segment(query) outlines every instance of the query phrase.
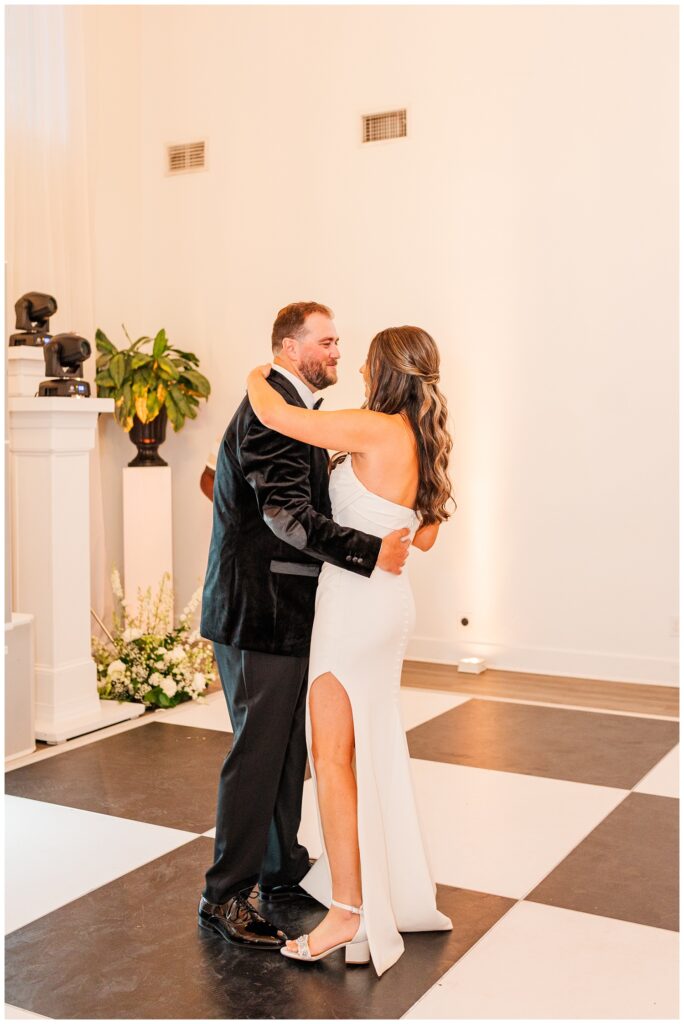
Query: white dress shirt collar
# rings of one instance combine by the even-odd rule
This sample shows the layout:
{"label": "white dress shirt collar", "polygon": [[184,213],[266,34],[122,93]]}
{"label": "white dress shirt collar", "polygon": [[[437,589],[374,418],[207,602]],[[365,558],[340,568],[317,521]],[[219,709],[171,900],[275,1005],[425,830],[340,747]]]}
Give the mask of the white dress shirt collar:
{"label": "white dress shirt collar", "polygon": [[307,408],[312,409],[316,400],[317,393],[311,391],[307,385],[303,381],[281,365],[276,364],[272,364],[273,369],[284,376],[295,388],[305,404]]}

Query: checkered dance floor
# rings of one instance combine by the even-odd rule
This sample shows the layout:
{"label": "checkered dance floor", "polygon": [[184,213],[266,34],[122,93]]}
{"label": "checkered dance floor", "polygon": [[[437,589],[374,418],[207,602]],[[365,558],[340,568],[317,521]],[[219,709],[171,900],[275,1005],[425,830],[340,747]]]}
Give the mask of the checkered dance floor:
{"label": "checkered dance floor", "polygon": [[[276,954],[242,950],[197,927],[196,910],[205,868],[210,864],[218,772],[232,737],[222,694],[213,694],[206,703],[152,714],[112,735],[44,754],[6,774],[7,893],[6,902],[6,1015],[64,1018],[656,1018],[677,1018],[678,925],[677,914],[677,722],[671,719],[403,688],[402,703],[422,821],[438,886],[438,905],[453,919],[453,932],[407,935],[405,956],[379,980],[371,968],[345,968],[341,952],[315,965],[297,965]],[[324,910],[305,900],[269,914],[292,935],[311,929]],[[320,853],[310,780],[306,782],[301,837],[314,857]]]}

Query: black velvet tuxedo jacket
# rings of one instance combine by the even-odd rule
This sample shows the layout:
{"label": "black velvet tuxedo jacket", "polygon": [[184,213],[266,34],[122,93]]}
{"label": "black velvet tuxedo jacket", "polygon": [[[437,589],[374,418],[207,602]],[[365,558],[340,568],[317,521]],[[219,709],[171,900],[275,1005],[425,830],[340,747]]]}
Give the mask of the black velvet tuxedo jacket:
{"label": "black velvet tuxedo jacket", "polygon": [[[322,560],[368,577],[375,566],[382,540],[333,523],[328,488],[328,451],[286,437],[261,425],[245,396],[228,426],[219,449],[214,482],[212,534],[202,601],[201,636],[245,650],[305,657],[309,652],[317,580]],[[268,381],[289,404],[305,406],[292,383],[273,370]]]}

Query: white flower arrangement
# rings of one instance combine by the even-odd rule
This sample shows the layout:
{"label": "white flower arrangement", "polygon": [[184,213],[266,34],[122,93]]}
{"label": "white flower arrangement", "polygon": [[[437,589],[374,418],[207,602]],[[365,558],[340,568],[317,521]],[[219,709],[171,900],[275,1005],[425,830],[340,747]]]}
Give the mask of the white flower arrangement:
{"label": "white flower arrangement", "polygon": [[139,701],[167,709],[185,701],[199,699],[215,678],[213,654],[210,644],[201,638],[197,630],[191,628],[192,618],[201,600],[201,588],[197,589],[179,617],[177,627],[168,628],[173,621],[173,593],[168,572],[162,579],[157,595],[153,597],[151,589],[138,593],[138,606],[136,610],[125,600],[118,570],[112,569],[111,583],[116,602],[111,633],[100,623],[108,642],[92,637],[93,656],[96,663],[100,698],[124,701]]}

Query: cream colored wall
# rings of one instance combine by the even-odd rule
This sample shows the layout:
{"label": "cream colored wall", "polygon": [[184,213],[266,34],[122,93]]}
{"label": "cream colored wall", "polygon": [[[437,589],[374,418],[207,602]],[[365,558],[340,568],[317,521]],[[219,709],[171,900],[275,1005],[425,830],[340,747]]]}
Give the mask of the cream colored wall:
{"label": "cream colored wall", "polygon": [[[363,399],[357,370],[373,332],[392,323],[418,323],[439,340],[455,440],[452,470],[459,509],[431,553],[411,556],[419,619],[409,654],[444,661],[483,651],[497,667],[652,682],[675,682],[676,548],[676,9],[661,7],[152,7],[91,10],[91,27],[99,70],[92,80],[98,111],[95,181],[100,221],[95,233],[97,322],[115,331],[123,318],[135,334],[166,328],[174,342],[197,352],[214,388],[210,404],[163,448],[174,474],[174,553],[179,602],[203,578],[212,512],[197,485],[206,454],[242,396],[246,371],[269,356],[268,336],[275,311],[289,300],[315,298],[334,306],[343,346],[340,381],[327,406],[357,405]],[[111,427],[103,436],[110,553],[120,562],[120,475],[130,444]],[[409,139],[361,147],[360,114],[407,106]],[[201,139],[208,141],[208,171],[172,179],[164,174],[165,144]]]}
{"label": "cream colored wall", "polygon": [[[90,178],[89,194],[95,323],[118,345],[125,344],[122,323],[134,333],[141,318],[139,305],[143,256],[141,249],[141,161],[140,157],[142,52],[141,11],[139,7],[90,6],[82,8],[87,39],[86,64],[89,85],[87,101]],[[106,577],[104,608],[109,612],[112,600],[109,577],[113,564],[123,571],[123,504],[121,468],[135,455],[135,448],[110,416],[100,417],[99,436],[103,513],[104,573]]]}

